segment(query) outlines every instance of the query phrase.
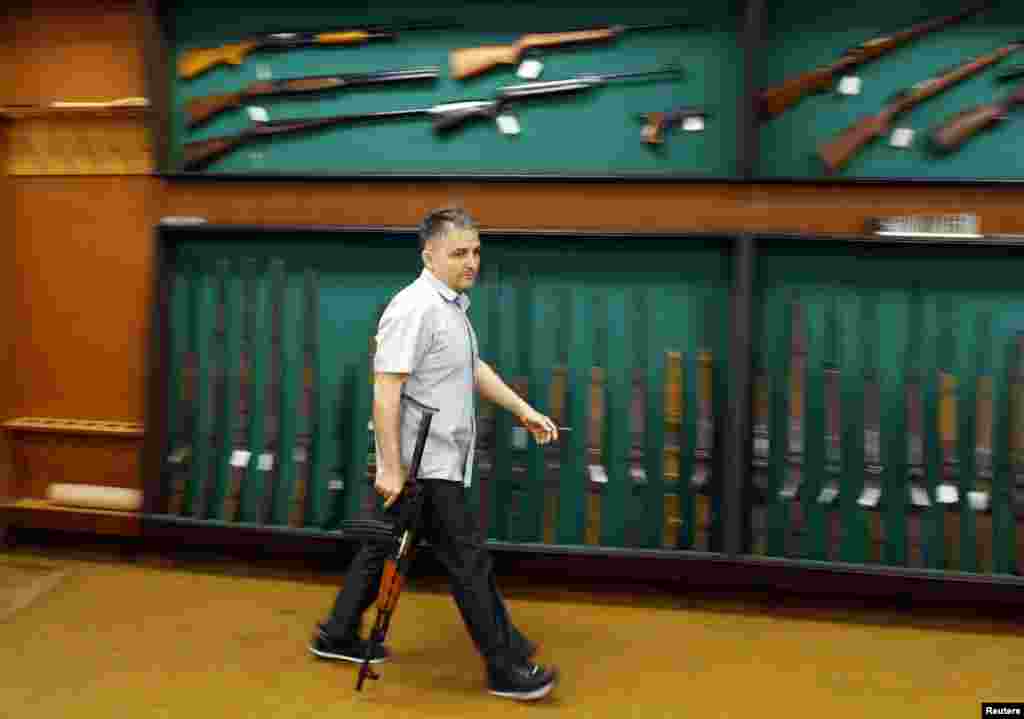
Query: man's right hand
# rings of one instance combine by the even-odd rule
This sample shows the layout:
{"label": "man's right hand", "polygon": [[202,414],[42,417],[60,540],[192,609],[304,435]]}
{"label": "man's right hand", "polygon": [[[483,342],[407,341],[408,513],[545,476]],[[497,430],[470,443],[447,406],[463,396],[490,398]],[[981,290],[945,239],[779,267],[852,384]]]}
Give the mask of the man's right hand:
{"label": "man's right hand", "polygon": [[387,472],[379,468],[375,477],[374,487],[377,492],[384,500],[383,509],[389,509],[398,498],[404,486],[406,479],[406,471],[404,467],[397,472]]}

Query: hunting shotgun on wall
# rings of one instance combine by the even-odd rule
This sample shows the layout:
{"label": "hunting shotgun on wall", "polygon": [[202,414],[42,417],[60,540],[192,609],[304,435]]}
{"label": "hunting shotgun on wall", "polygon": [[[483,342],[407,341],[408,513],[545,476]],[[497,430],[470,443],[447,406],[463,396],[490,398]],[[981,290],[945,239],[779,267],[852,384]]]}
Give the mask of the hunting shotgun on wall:
{"label": "hunting shotgun on wall", "polygon": [[489,45],[470,48],[462,48],[451,51],[449,58],[451,76],[457,80],[482,74],[500,65],[513,65],[519,62],[526,53],[540,49],[570,45],[611,41],[627,32],[651,31],[665,29],[695,27],[692,23],[671,22],[655,24],[629,26],[621,25],[562,32],[525,34],[514,43],[503,45]]}
{"label": "hunting shotgun on wall", "polygon": [[782,84],[762,91],[758,97],[758,109],[761,120],[766,121],[782,113],[797,103],[807,95],[825,92],[834,85],[837,77],[859,66],[867,63],[919,38],[958,23],[989,7],[993,3],[989,0],[974,5],[953,15],[932,19],[891,35],[876,37],[848,50],[837,61],[786,81]]}
{"label": "hunting shotgun on wall", "polygon": [[472,119],[485,119],[493,122],[511,104],[551,95],[567,95],[594,89],[612,81],[637,78],[678,77],[682,71],[676,67],[670,66],[659,70],[601,75],[589,74],[566,80],[527,83],[502,87],[495,99],[460,101],[440,104],[431,107],[312,118],[303,118],[257,123],[241,133],[192,142],[184,144],[184,167],[189,170],[199,169],[243,144],[261,137],[319,130],[341,125],[427,116],[432,118],[435,132],[451,131]]}
{"label": "hunting shotgun on wall", "polygon": [[291,31],[263,34],[238,42],[210,48],[196,48],[182,51],[177,60],[177,74],[184,79],[191,79],[221,64],[241,65],[250,53],[258,51],[283,51],[311,46],[350,45],[362,44],[374,40],[394,40],[399,32],[422,30],[435,30],[456,27],[452,21],[430,21],[399,26],[370,25],[331,31]]}
{"label": "hunting shotgun on wall", "polygon": [[413,68],[365,73],[324,75],[277,79],[252,83],[237,92],[203,96],[190,99],[184,106],[187,126],[191,128],[199,125],[221,113],[238,107],[254,98],[279,97],[372,85],[414,81],[435,80],[439,75],[438,67],[418,67]]}
{"label": "hunting shotgun on wall", "polygon": [[1010,54],[1024,47],[1024,41],[1015,41],[984,55],[972,59],[896,94],[892,99],[878,114],[869,116],[852,125],[831,141],[820,146],[819,154],[828,172],[834,172],[843,167],[856,152],[869,143],[889,131],[893,120],[919,104],[1000,61]]}

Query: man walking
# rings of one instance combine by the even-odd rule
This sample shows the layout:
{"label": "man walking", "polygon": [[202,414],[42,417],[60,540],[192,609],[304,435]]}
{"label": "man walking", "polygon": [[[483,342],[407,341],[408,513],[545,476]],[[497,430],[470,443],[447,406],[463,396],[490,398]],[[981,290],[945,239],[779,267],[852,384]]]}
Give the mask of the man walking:
{"label": "man walking", "polygon": [[[480,241],[475,222],[459,207],[432,211],[420,226],[420,247],[424,268],[419,277],[394,296],[380,319],[376,340],[373,414],[377,457],[376,490],[384,500],[378,516],[388,520],[399,510],[421,414],[416,403],[440,408],[432,422],[419,473],[425,493],[421,529],[450,578],[452,593],[469,632],[486,665],[490,693],[522,700],[538,699],[548,694],[556,683],[557,671],[530,662],[537,648],[512,625],[496,585],[491,560],[476,520],[468,508],[466,490],[472,482],[476,436],[475,392],[516,415],[541,445],[558,438],[557,426],[512,391],[489,365],[479,359],[476,337],[466,312],[470,302],[465,292],[474,285],[480,266]],[[358,636],[363,613],[374,603],[386,555],[375,543],[366,543],[355,556],[328,620],[320,624],[309,650],[318,657],[361,662],[367,643]],[[389,652],[383,647],[370,658],[372,662],[386,661]]]}

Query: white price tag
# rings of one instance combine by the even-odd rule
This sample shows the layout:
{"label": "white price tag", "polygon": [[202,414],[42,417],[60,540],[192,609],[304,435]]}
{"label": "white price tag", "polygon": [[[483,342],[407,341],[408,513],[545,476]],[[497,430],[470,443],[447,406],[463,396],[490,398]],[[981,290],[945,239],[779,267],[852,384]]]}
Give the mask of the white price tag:
{"label": "white price tag", "polygon": [[180,464],[185,462],[189,457],[191,452],[189,447],[185,446],[186,447],[179,447],[170,454],[168,458],[168,462],[174,464]]}
{"label": "white price tag", "polygon": [[272,68],[267,63],[261,63],[255,66],[257,79],[264,81],[272,79],[273,75]]}
{"label": "white price tag", "polygon": [[938,485],[936,489],[936,501],[941,504],[953,504],[957,502],[959,497],[957,488],[953,485],[949,484]]}
{"label": "white price tag", "polygon": [[525,427],[513,427],[511,440],[513,448],[519,450],[526,449],[528,444],[528,433]]}
{"label": "white price tag", "polygon": [[840,81],[838,88],[839,94],[851,96],[860,94],[862,86],[862,82],[860,78],[856,76],[845,76]]}
{"label": "white price tag", "polygon": [[604,484],[608,482],[608,477],[605,468],[601,465],[588,465],[588,475],[591,482]]}
{"label": "white price tag", "polygon": [[516,135],[520,134],[520,126],[517,119],[514,115],[504,114],[497,117],[496,121],[500,132],[506,135]]}
{"label": "white price tag", "polygon": [[880,488],[876,487],[866,487],[857,501],[860,506],[869,508],[877,506],[882,493]]}
{"label": "white price tag", "polygon": [[705,130],[705,124],[703,116],[693,116],[685,118],[682,127],[683,131],[694,132],[699,132]]}
{"label": "white price tag", "polygon": [[967,492],[967,497],[968,503],[972,511],[981,512],[989,510],[990,500],[988,493],[975,490]]}
{"label": "white price tag", "polygon": [[274,464],[274,455],[271,453],[263,453],[258,456],[257,468],[261,471],[272,471]]}
{"label": "white price tag", "polygon": [[920,487],[912,487],[910,491],[910,497],[912,506],[921,507],[926,507],[930,506],[930,500],[926,491]]}
{"label": "white price tag", "polygon": [[890,139],[890,145],[897,148],[907,148],[912,144],[915,133],[911,128],[897,128],[893,130]]}
{"label": "white price tag", "polygon": [[269,116],[265,108],[257,106],[247,106],[246,110],[249,117],[252,122],[257,122],[262,123],[269,122]]}
{"label": "white price tag", "polygon": [[821,490],[817,501],[822,504],[829,504],[837,498],[839,493],[838,488],[839,487],[827,486]]}
{"label": "white price tag", "polygon": [[230,458],[230,463],[232,467],[243,468],[247,467],[251,457],[251,453],[244,450],[234,450]]}
{"label": "white price tag", "polygon": [[543,69],[543,65],[539,60],[533,59],[525,59],[520,65],[517,71],[517,75],[521,78],[529,80],[535,79],[540,76]]}
{"label": "white price tag", "polygon": [[308,453],[305,447],[296,447],[293,451],[293,461],[297,463],[305,463],[308,459]]}
{"label": "white price tag", "polygon": [[327,486],[328,490],[334,491],[343,489],[344,485],[343,480],[339,479],[332,479],[327,482]]}

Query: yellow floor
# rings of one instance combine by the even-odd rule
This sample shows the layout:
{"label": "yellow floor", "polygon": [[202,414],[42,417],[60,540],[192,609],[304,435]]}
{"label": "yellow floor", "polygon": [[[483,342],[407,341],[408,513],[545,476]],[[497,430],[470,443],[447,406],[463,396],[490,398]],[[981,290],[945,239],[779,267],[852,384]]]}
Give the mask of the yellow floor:
{"label": "yellow floor", "polygon": [[675,596],[646,590],[599,594],[502,581],[514,619],[542,648],[540,659],[558,664],[563,680],[549,701],[528,706],[492,697],[485,692],[483,669],[445,587],[425,579],[403,594],[389,643],[395,659],[379,667],[383,678],[354,693],[355,667],[313,659],[305,649],[310,630],[332,602],[340,574],[231,561],[173,562],[145,555],[134,563],[103,555],[35,547],[0,551],[0,568],[36,562],[66,573],[29,605],[0,620],[0,713],[18,719],[71,717],[195,719],[241,717],[391,718],[520,716],[527,712],[563,717],[893,717],[978,717],[981,701],[1024,701],[1024,639],[1018,626],[1000,621],[923,612],[913,621],[899,613],[799,605],[767,607],[756,602]]}

